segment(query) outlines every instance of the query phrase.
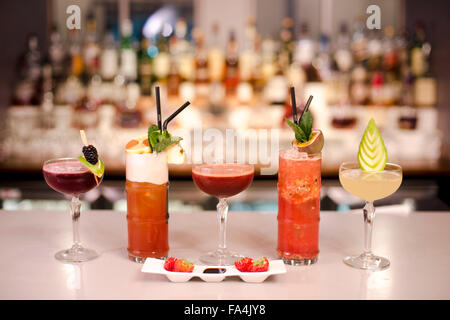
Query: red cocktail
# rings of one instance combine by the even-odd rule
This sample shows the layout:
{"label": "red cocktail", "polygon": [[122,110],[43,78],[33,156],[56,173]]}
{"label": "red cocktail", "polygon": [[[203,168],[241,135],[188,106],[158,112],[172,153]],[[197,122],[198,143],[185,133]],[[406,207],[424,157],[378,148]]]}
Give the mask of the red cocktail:
{"label": "red cocktail", "polygon": [[92,173],[76,159],[60,159],[62,160],[46,162],[43,167],[43,171],[44,177],[48,185],[58,192],[69,195],[79,195],[87,192],[96,187],[98,181]]}
{"label": "red cocktail", "polygon": [[99,185],[103,178],[103,174],[101,177],[96,176],[77,159],[73,158],[63,158],[61,159],[49,160],[44,163],[43,168],[43,175],[48,185],[55,190],[61,193],[72,196],[71,205],[71,209],[73,225],[73,244],[71,248],[57,252],[55,258],[63,262],[84,262],[96,258],[98,255],[94,250],[83,247],[79,239],[78,228],[80,213],[81,203],[79,199],[80,195],[89,191]]}
{"label": "red cocktail", "polygon": [[310,264],[317,261],[319,250],[318,244],[320,213],[321,164],[321,155],[302,153],[293,148],[288,150],[280,152],[279,159],[278,184],[278,253],[285,263],[294,265],[303,264]]}
{"label": "red cocktail", "polygon": [[233,164],[205,164],[194,166],[192,170],[192,175],[194,182],[199,189],[212,196],[219,198],[219,202],[217,206],[219,222],[219,246],[217,250],[202,256],[200,260],[205,263],[212,265],[231,265],[240,255],[230,252],[226,247],[226,223],[228,208],[226,198],[236,195],[248,188],[253,179],[254,173],[254,169],[252,165],[231,163]]}

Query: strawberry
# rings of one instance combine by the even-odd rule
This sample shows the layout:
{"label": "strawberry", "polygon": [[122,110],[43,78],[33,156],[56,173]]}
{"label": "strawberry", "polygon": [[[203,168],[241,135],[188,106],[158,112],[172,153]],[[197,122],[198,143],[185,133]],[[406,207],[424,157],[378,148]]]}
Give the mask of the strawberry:
{"label": "strawberry", "polygon": [[269,262],[267,258],[265,257],[262,258],[254,261],[253,262],[249,267],[249,272],[264,272],[268,271],[269,266]]}
{"label": "strawberry", "polygon": [[249,267],[252,265],[253,261],[253,259],[248,257],[244,257],[235,261],[234,266],[235,264],[236,269],[242,272],[247,272],[249,271]]}
{"label": "strawberry", "polygon": [[166,259],[164,263],[164,269],[168,271],[173,271],[174,267],[174,265],[177,259],[173,257],[170,257]]}
{"label": "strawberry", "polygon": [[194,264],[184,259],[177,259],[175,262],[173,270],[175,272],[192,272],[194,268]]}

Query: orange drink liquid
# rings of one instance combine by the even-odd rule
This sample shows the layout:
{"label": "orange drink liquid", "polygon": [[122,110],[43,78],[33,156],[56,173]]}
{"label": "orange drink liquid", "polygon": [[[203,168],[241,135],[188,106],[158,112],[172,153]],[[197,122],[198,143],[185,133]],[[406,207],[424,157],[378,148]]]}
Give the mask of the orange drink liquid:
{"label": "orange drink liquid", "polygon": [[299,265],[316,263],[319,251],[318,241],[319,235],[320,207],[321,169],[321,154],[309,155],[298,151],[294,148],[288,150],[280,152],[279,157],[278,186],[278,245],[277,250],[278,254],[286,264]]}
{"label": "orange drink liquid", "polygon": [[126,167],[127,216],[128,230],[128,254],[130,259],[137,262],[144,262],[147,257],[157,258],[164,258],[168,256],[169,249],[168,232],[168,221],[169,217],[168,210],[168,176],[167,157],[164,152],[158,154],[154,153],[138,154],[127,154]]}

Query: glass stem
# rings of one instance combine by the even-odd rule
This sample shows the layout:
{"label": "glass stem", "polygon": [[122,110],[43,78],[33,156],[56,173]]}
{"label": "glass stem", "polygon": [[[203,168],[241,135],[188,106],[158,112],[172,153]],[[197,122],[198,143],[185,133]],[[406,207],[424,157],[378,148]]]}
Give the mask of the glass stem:
{"label": "glass stem", "polygon": [[364,254],[366,255],[370,255],[371,253],[372,234],[373,226],[373,222],[375,215],[375,209],[373,203],[373,202],[366,201],[366,203],[363,209],[364,219],[364,232],[365,236],[364,249]]}
{"label": "glass stem", "polygon": [[219,225],[219,251],[223,251],[222,252],[226,250],[226,226],[227,222],[228,204],[225,198],[220,198],[217,206]]}
{"label": "glass stem", "polygon": [[73,233],[73,247],[77,247],[81,246],[81,244],[79,234],[79,223],[80,213],[81,203],[78,196],[73,196],[71,202],[71,213],[72,217]]}

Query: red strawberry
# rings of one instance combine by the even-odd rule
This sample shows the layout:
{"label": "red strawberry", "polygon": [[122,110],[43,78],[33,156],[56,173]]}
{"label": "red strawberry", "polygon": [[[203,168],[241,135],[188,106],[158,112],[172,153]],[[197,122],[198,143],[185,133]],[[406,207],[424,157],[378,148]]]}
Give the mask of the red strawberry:
{"label": "red strawberry", "polygon": [[235,261],[235,265],[236,269],[242,272],[247,272],[249,271],[249,267],[252,265],[253,261],[253,259],[248,257],[244,257]]}
{"label": "red strawberry", "polygon": [[170,257],[166,259],[164,265],[164,269],[168,271],[173,271],[175,263],[177,259],[173,257]]}
{"label": "red strawberry", "polygon": [[174,266],[173,271],[178,272],[192,272],[194,268],[194,265],[190,262],[184,259],[177,259],[175,262]]}
{"label": "red strawberry", "polygon": [[253,262],[250,266],[248,271],[251,272],[264,272],[268,271],[269,266],[269,262],[267,258],[265,257],[262,258],[254,261]]}

